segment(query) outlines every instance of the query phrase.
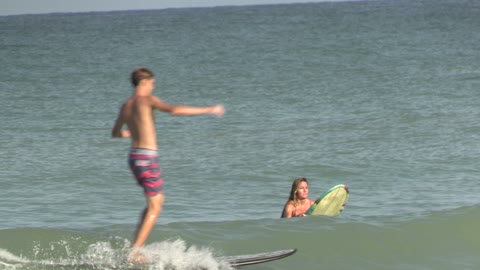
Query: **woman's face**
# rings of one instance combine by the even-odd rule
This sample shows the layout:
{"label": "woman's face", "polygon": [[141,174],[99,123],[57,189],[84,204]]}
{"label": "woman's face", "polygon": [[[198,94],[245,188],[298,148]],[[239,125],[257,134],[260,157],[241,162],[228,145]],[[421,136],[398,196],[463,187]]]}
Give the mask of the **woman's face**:
{"label": "woman's face", "polygon": [[309,190],[308,187],[308,183],[304,181],[303,181],[298,185],[296,193],[297,199],[304,199],[308,198],[308,194]]}

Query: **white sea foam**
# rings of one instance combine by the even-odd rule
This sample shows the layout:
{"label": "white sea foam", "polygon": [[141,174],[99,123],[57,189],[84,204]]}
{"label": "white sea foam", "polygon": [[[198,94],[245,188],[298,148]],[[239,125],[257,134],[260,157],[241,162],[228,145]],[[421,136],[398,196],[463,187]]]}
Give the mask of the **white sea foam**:
{"label": "white sea foam", "polygon": [[10,270],[17,269],[17,266],[20,265],[30,262],[27,259],[17,256],[4,249],[0,249],[0,269]]}
{"label": "white sea foam", "polygon": [[[98,269],[121,269],[133,267],[127,258],[131,251],[128,241],[123,247],[118,248],[114,247],[108,242],[98,242],[90,245],[85,253],[80,255],[66,258],[55,258],[31,261],[15,255],[4,249],[0,249],[0,269],[26,269],[30,266],[34,265],[39,269],[58,266],[67,268],[80,266],[82,267]],[[139,268],[143,269],[174,270],[190,270],[197,269],[220,270],[227,270],[232,269],[227,262],[215,259],[213,250],[207,247],[187,246],[184,240],[178,239],[149,244],[139,250],[146,258],[149,263]],[[138,266],[132,265],[136,268]]]}

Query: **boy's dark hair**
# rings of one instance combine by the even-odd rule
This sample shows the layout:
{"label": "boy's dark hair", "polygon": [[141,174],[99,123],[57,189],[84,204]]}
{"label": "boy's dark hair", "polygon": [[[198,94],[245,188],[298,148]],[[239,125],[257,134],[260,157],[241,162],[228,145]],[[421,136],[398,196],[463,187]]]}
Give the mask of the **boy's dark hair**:
{"label": "boy's dark hair", "polygon": [[154,77],[154,76],[153,72],[146,68],[142,67],[135,69],[131,74],[131,83],[132,83],[134,87],[138,86],[141,80],[148,79],[153,79]]}

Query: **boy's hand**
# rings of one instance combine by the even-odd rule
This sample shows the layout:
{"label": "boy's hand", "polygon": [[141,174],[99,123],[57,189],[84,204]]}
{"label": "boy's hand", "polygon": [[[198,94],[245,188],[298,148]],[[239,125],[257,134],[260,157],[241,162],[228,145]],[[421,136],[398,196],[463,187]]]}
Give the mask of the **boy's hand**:
{"label": "boy's hand", "polygon": [[224,108],[225,107],[221,105],[217,105],[212,107],[212,114],[216,115],[218,117],[222,117],[225,111]]}
{"label": "boy's hand", "polygon": [[121,133],[121,137],[123,138],[127,138],[131,136],[131,132],[128,130],[122,130]]}

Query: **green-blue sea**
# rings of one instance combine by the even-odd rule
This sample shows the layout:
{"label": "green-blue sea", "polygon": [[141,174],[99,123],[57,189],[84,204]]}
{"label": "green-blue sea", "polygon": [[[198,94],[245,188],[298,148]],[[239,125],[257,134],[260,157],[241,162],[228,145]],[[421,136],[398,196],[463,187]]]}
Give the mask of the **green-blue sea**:
{"label": "green-blue sea", "polygon": [[[112,139],[110,133],[120,105],[133,92],[128,78],[133,69],[143,65],[153,70],[157,78],[155,94],[170,104],[209,105],[224,104],[226,112],[222,119],[210,116],[178,117],[156,112],[157,135],[166,199],[164,209],[143,251],[155,261],[149,269],[230,269],[216,257],[297,248],[298,252],[291,257],[243,269],[310,270],[480,270],[480,46],[480,1],[463,0],[384,0],[341,2],[107,12],[0,16],[0,269],[125,269],[125,255],[146,200],[127,167],[128,139]],[[335,184],[348,184],[351,195],[344,211],[338,217],[279,218],[295,177],[306,177],[310,184],[310,196],[313,200]]]}

